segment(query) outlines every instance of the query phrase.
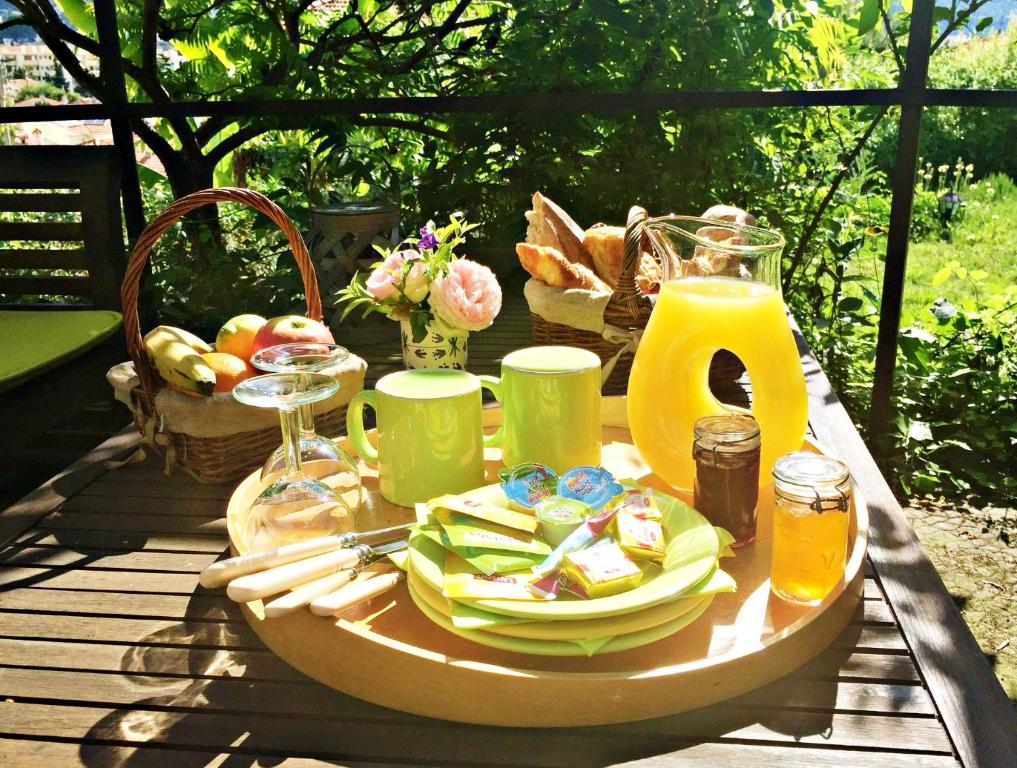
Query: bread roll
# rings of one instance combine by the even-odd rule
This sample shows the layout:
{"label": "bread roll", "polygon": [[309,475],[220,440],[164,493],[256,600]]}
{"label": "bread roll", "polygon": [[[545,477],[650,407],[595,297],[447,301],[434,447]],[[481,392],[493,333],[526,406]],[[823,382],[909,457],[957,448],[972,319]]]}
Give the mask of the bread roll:
{"label": "bread roll", "polygon": [[733,223],[741,225],[755,226],[756,222],[756,217],[742,209],[733,206],[725,205],[714,205],[709,208],[702,214],[701,218],[711,219]]}
{"label": "bread roll", "polygon": [[524,269],[533,277],[549,285],[562,288],[580,288],[597,291],[611,291],[610,287],[596,276],[591,270],[579,264],[572,263],[563,256],[561,252],[553,248],[534,245],[527,243],[520,243],[515,246],[517,254]]}

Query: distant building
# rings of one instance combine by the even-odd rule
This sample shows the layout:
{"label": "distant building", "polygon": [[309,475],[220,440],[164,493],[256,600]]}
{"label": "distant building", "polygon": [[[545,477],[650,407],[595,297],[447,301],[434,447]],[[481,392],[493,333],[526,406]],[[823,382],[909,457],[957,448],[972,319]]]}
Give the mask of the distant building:
{"label": "distant building", "polygon": [[[43,44],[0,44],[0,59],[9,75],[21,70],[27,78],[44,79],[56,77],[58,65],[69,83],[74,79],[67,70],[61,66],[49,48]],[[99,59],[88,52],[77,50],[76,55],[83,68],[93,75],[99,75]]]}

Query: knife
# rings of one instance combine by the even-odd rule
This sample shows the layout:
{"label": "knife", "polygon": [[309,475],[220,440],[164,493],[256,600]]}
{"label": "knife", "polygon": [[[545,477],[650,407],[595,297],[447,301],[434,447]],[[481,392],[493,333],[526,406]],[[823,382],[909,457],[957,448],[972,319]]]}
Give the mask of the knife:
{"label": "knife", "polygon": [[350,532],[339,535],[320,537],[278,547],[260,552],[253,552],[213,563],[203,569],[199,577],[199,584],[206,588],[220,587],[239,577],[339,549],[351,548],[363,543],[379,543],[403,536],[414,523],[412,522],[360,533]]}
{"label": "knife", "polygon": [[405,577],[401,571],[375,576],[368,579],[357,579],[334,592],[316,598],[310,602],[309,607],[312,613],[321,616],[327,616],[334,615],[352,606],[363,602],[384,593],[393,587]]}
{"label": "knife", "polygon": [[245,603],[278,593],[304,583],[347,569],[363,566],[389,554],[408,548],[408,541],[404,539],[374,547],[361,543],[354,547],[335,550],[259,572],[245,575],[231,581],[227,588],[227,595],[236,602]]}

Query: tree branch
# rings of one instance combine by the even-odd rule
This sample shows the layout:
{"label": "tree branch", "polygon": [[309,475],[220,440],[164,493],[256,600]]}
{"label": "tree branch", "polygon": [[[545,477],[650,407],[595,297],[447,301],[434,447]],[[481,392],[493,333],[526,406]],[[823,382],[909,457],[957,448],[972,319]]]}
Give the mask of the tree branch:
{"label": "tree branch", "polygon": [[22,16],[15,16],[0,22],[0,31],[19,25],[29,25],[29,22]]}
{"label": "tree branch", "polygon": [[206,153],[205,157],[216,164],[230,153],[242,146],[246,142],[268,131],[268,127],[256,124],[250,124],[238,129],[235,133],[224,138]]}
{"label": "tree branch", "polygon": [[893,31],[890,19],[884,5],[880,1],[879,8],[885,30],[889,38],[891,50],[898,68],[898,75],[904,74],[905,65],[898,46],[896,37]]}
{"label": "tree branch", "polygon": [[952,33],[964,25],[971,16],[991,0],[973,0],[970,6],[963,10],[952,19],[946,26],[944,30],[931,46],[930,51],[930,55],[938,49]]}
{"label": "tree branch", "polygon": [[449,133],[440,129],[432,127],[421,121],[413,121],[396,118],[384,117],[365,118],[353,117],[349,121],[355,125],[363,127],[388,127],[407,130],[445,140],[450,138]]}
{"label": "tree branch", "polygon": [[888,106],[883,106],[864,131],[850,151],[842,160],[840,170],[821,201],[814,214],[804,229],[793,254],[783,282],[785,290],[788,289],[797,270],[802,266],[808,246],[818,227],[826,210],[834,198],[839,188],[850,172],[852,164],[857,159],[868,140],[876,128],[885,116],[888,110]]}

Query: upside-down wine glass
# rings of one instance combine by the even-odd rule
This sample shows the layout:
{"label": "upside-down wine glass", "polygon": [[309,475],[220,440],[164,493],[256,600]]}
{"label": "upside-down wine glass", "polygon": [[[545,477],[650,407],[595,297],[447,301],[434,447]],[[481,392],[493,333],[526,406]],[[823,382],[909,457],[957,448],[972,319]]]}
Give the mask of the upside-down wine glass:
{"label": "upside-down wine glass", "polygon": [[[359,468],[356,460],[334,441],[316,433],[313,406],[309,403],[299,407],[300,415],[300,460],[303,472],[326,483],[341,495],[353,510],[359,509],[362,488]],[[346,360],[350,353],[346,348],[332,343],[308,342],[297,342],[277,345],[260,350],[251,357],[251,364],[259,370],[274,373],[293,373],[297,374],[321,372]],[[262,470],[261,479],[266,483],[287,470],[285,445],[281,445],[267,459]]]}
{"label": "upside-down wine glass", "polygon": [[301,416],[299,407],[331,397],[339,387],[335,378],[319,373],[275,373],[253,377],[239,383],[232,391],[238,402],[257,407],[279,409],[287,469],[265,488],[251,506],[244,532],[252,550],[260,550],[299,540],[349,531],[353,529],[355,510],[342,496],[321,480],[302,471],[300,453]]}

